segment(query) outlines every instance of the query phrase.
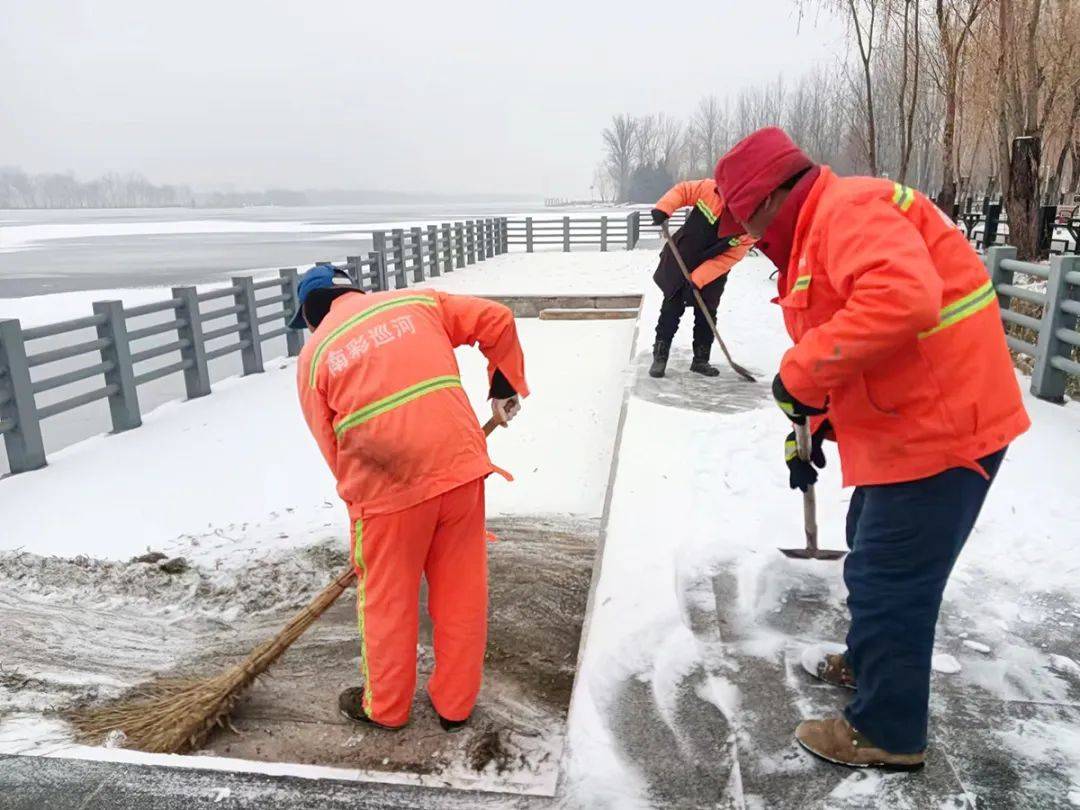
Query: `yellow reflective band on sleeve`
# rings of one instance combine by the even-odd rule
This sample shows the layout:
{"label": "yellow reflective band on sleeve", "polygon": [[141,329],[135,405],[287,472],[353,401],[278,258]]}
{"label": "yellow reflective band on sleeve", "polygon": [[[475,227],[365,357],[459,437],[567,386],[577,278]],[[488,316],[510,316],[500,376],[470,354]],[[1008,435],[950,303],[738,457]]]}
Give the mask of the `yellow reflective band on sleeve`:
{"label": "yellow reflective band on sleeve", "polygon": [[711,209],[707,206],[703,200],[698,200],[696,204],[697,209],[703,213],[710,225],[715,225],[719,217],[713,213]]}
{"label": "yellow reflective band on sleeve", "polygon": [[352,317],[336,328],[325,338],[321,341],[313,353],[311,361],[309,380],[310,387],[315,387],[316,377],[319,362],[330,344],[361,323],[388,310],[413,304],[434,307],[439,306],[433,297],[425,295],[407,295],[378,304]]}
{"label": "yellow reflective band on sleeve", "polygon": [[811,283],[811,275],[807,274],[798,276],[792,290],[794,292],[802,291],[808,289]]}
{"label": "yellow reflective band on sleeve", "polygon": [[798,455],[797,441],[789,440],[785,442],[785,461],[789,462],[795,459]]}
{"label": "yellow reflective band on sleeve", "polygon": [[449,388],[461,388],[460,378],[455,375],[446,375],[422,381],[372,403],[344,417],[334,428],[335,434],[339,437],[349,429],[432,392]]}
{"label": "yellow reflective band on sleeve", "polygon": [[354,563],[358,570],[358,591],[357,612],[358,628],[361,639],[361,664],[364,681],[364,692],[363,709],[370,717],[374,688],[370,675],[365,615],[366,607],[366,582],[367,570],[363,555],[363,526],[362,519],[356,522],[355,531],[354,554]]}
{"label": "yellow reflective band on sleeve", "polygon": [[969,317],[991,305],[996,298],[996,295],[992,281],[987,281],[976,290],[942,309],[940,315],[940,322],[934,327],[918,334],[920,339],[927,337],[956,324],[960,321]]}
{"label": "yellow reflective band on sleeve", "polygon": [[906,213],[914,202],[915,196],[914,190],[898,183],[894,183],[894,192],[892,198],[892,203],[898,206],[901,211]]}
{"label": "yellow reflective band on sleeve", "polygon": [[741,243],[740,237],[731,237],[728,241],[729,247],[738,247]]}

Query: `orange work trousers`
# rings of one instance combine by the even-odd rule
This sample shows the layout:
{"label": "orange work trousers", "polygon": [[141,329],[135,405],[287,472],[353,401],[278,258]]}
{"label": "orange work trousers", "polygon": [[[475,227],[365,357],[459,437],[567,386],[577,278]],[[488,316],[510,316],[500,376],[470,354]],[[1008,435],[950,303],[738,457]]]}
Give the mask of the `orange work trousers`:
{"label": "orange work trousers", "polygon": [[472,713],[481,685],[487,633],[487,558],[483,477],[409,508],[393,513],[375,515],[355,522],[351,552],[358,576],[358,614],[364,682],[364,711],[378,724],[395,727],[407,724],[416,686],[420,575],[428,581],[429,611],[433,624],[435,666],[427,690],[437,713],[448,720],[464,720]]}

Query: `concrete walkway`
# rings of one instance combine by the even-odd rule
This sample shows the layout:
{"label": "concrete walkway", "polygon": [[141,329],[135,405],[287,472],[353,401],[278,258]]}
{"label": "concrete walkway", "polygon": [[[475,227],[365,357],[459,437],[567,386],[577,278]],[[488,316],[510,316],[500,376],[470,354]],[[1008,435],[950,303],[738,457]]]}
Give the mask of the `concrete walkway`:
{"label": "concrete walkway", "polygon": [[[664,381],[646,376],[657,300],[648,294],[637,340],[634,378],[625,410],[600,566],[571,718],[567,800],[588,807],[907,808],[1069,807],[1080,804],[1080,661],[1075,627],[1080,626],[1080,598],[1054,565],[1077,566],[1061,511],[1080,518],[1080,508],[1065,471],[1080,451],[1080,409],[1028,401],[1036,428],[1016,444],[950,585],[939,629],[932,689],[931,749],[926,770],[916,775],[856,771],[819,762],[795,745],[792,733],[799,720],[838,713],[850,695],[809,678],[800,665],[800,654],[809,642],[842,642],[848,625],[840,563],[792,561],[777,553],[777,546],[802,546],[801,499],[788,489],[780,448],[788,426],[771,401],[768,385],[787,342],[762,300],[769,289],[747,269],[733,279],[721,307],[721,327],[736,359],[761,374],[758,384],[743,383],[714,356],[724,373],[712,380],[689,373],[688,312]],[[832,450],[819,489],[822,545],[841,548],[848,492],[839,488],[836,454]],[[1056,504],[1050,516],[1031,503],[1033,481],[1042,481],[1039,502]]]}

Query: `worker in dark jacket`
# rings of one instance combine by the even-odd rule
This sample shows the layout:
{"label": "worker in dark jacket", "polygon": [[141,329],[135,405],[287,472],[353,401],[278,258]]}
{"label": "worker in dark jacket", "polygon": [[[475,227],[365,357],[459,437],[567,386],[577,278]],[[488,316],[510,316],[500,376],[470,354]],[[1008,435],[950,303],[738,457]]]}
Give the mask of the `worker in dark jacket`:
{"label": "worker in dark jacket", "polygon": [[[659,200],[652,212],[653,222],[658,225],[668,220],[677,209],[687,206],[692,208],[684,225],[671,238],[691,273],[691,281],[699,291],[714,321],[727,276],[733,265],[746,255],[755,240],[743,233],[721,233],[718,224],[725,207],[714,179],[679,182]],[[692,292],[669,246],[665,245],[653,279],[665,295],[657,325],[650,376],[658,378],[664,376],[672,342],[685,307],[695,305]],[[695,306],[695,321],[693,333],[693,359],[690,370],[710,377],[718,376],[720,371],[709,363],[713,339],[712,331],[702,312]]]}

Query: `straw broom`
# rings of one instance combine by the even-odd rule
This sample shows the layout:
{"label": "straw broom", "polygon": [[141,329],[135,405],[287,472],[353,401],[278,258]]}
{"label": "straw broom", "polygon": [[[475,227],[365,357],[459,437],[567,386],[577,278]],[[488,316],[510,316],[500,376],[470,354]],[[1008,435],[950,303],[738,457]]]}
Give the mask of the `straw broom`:
{"label": "straw broom", "polygon": [[[350,567],[328,585],[273,638],[257,647],[243,662],[210,678],[159,678],[137,688],[123,697],[102,706],[77,709],[65,714],[76,730],[76,739],[87,744],[101,744],[110,732],[120,729],[126,737],[124,747],[154,753],[182,753],[199,749],[216,727],[226,725],[230,713],[241,696],[337,599],[356,580],[356,571]],[[482,427],[488,436],[499,423],[493,418]]]}

